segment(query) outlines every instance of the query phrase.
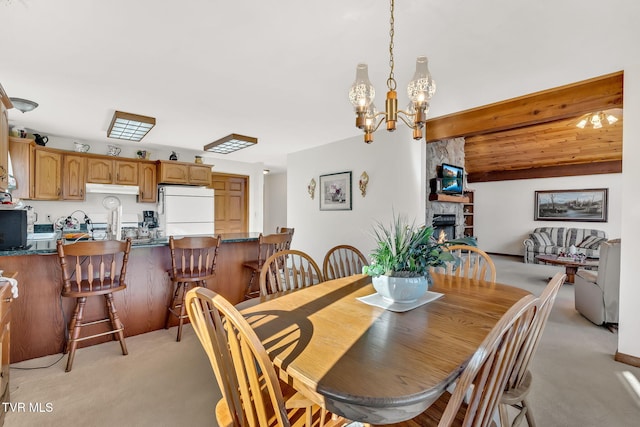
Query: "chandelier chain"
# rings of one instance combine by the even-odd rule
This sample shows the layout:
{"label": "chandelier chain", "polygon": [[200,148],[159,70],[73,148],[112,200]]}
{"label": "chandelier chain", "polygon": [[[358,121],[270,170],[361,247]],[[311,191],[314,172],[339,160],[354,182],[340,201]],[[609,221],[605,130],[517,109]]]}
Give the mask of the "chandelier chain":
{"label": "chandelier chain", "polygon": [[389,77],[387,81],[387,85],[389,90],[395,91],[396,87],[396,83],[394,75],[394,56],[393,52],[394,42],[394,8],[395,0],[390,0],[390,29],[389,33],[390,37],[389,50],[389,62],[390,70]]}

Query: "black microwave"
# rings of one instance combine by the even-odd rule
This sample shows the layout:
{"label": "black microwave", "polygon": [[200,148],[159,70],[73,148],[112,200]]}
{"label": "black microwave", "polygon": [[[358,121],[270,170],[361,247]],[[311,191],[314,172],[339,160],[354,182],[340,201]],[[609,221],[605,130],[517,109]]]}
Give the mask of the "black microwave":
{"label": "black microwave", "polygon": [[19,209],[5,210],[0,209],[0,250],[18,249],[22,249],[26,248],[27,242],[27,211]]}

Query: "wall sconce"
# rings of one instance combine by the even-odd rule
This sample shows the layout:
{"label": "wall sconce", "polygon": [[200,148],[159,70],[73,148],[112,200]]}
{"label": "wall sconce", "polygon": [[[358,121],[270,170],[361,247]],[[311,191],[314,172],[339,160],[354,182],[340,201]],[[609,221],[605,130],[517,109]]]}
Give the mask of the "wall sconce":
{"label": "wall sconce", "polygon": [[362,197],[366,197],[366,188],[368,184],[369,180],[369,177],[365,170],[361,175],[359,181],[359,186],[361,193]]}
{"label": "wall sconce", "polygon": [[314,198],[316,186],[316,182],[314,178],[312,178],[308,185],[308,192],[312,200]]}

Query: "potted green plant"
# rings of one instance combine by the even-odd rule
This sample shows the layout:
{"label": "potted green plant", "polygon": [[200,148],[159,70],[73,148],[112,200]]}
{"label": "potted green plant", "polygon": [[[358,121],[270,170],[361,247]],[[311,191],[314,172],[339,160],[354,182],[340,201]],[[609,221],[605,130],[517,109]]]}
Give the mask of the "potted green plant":
{"label": "potted green plant", "polygon": [[471,237],[439,242],[433,237],[433,227],[415,225],[415,221],[410,223],[405,215],[395,216],[389,227],[378,221],[373,232],[377,245],[370,255],[371,265],[363,267],[363,273],[372,276],[372,282],[375,289],[382,297],[398,302],[413,302],[427,291],[431,279],[430,274],[430,268],[444,265],[449,262],[456,262],[455,257],[444,247],[454,244],[462,244],[476,246],[476,240]]}

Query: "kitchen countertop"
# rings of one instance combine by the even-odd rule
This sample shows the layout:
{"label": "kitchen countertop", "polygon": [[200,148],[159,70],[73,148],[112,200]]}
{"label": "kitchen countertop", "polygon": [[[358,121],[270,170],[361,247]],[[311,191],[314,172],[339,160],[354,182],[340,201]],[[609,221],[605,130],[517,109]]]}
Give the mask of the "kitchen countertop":
{"label": "kitchen countertop", "polygon": [[[5,256],[36,255],[44,255],[57,253],[56,246],[56,239],[48,239],[44,240],[28,240],[27,244],[32,246],[27,249],[4,250],[0,251],[0,257]],[[253,241],[257,241],[260,233],[254,232],[248,233],[227,233],[221,234],[222,240],[221,244],[228,243],[244,242]],[[133,249],[140,247],[151,247],[168,246],[168,238],[163,238],[159,239],[147,239],[137,242],[133,239],[132,246]]]}

